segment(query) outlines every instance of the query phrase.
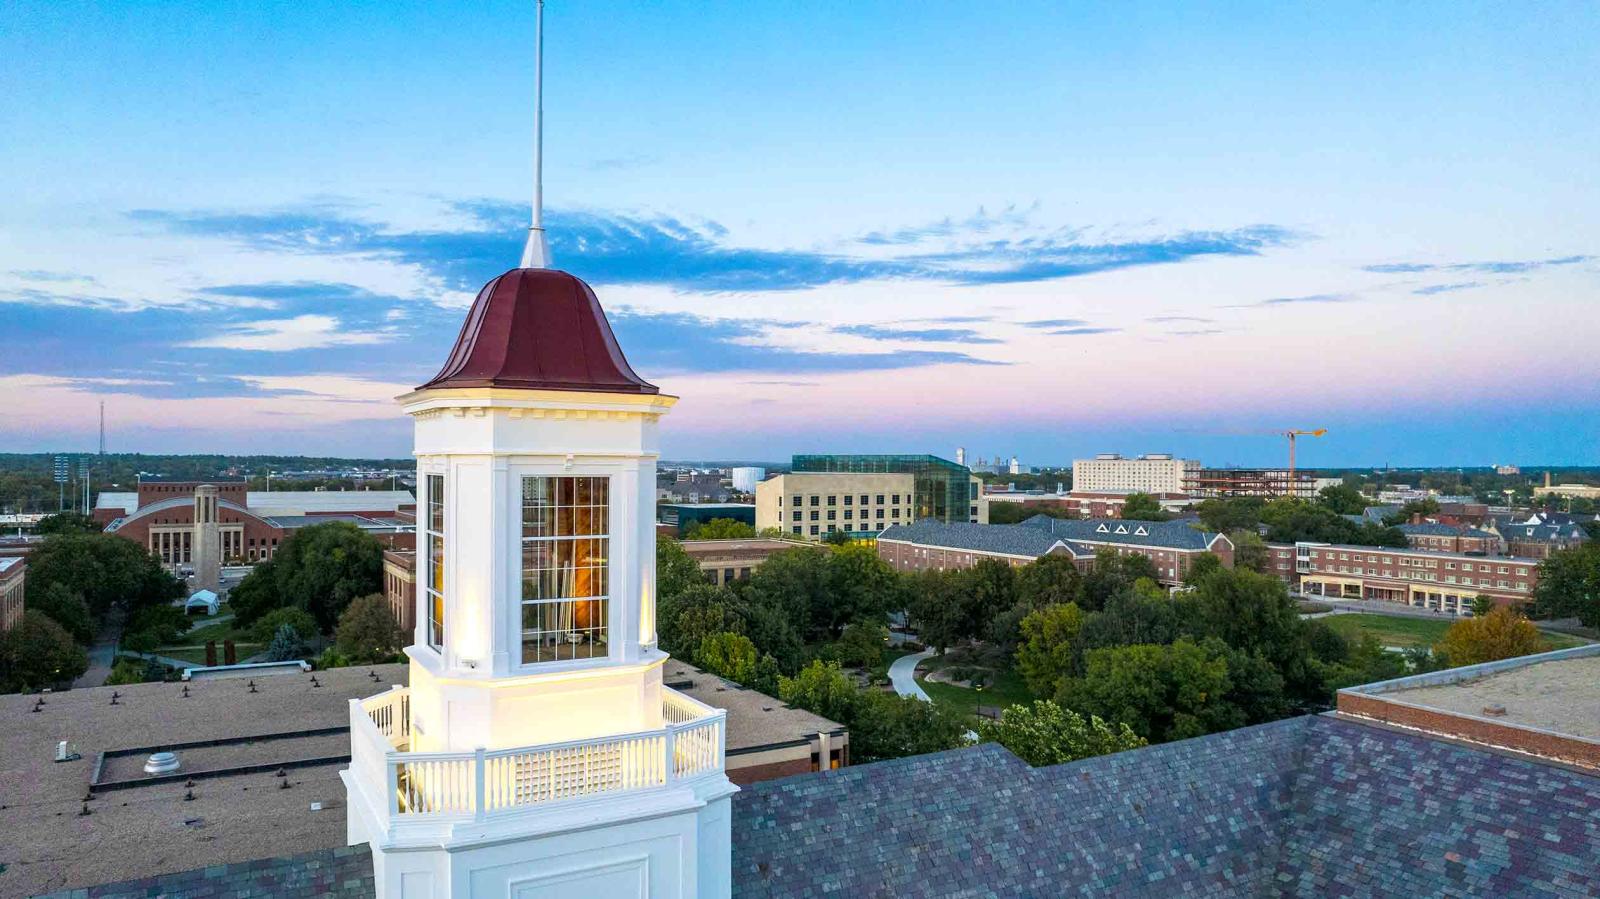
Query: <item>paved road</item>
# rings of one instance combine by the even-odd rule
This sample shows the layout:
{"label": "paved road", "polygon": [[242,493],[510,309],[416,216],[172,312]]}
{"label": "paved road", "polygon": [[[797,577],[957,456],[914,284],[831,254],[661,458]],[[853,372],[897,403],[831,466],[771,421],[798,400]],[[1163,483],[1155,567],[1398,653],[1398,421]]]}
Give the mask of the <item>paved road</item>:
{"label": "paved road", "polygon": [[932,700],[915,680],[914,675],[917,666],[922,660],[932,657],[936,653],[930,649],[919,653],[903,656],[893,661],[889,667],[888,674],[895,690],[899,695],[912,697],[931,702]]}

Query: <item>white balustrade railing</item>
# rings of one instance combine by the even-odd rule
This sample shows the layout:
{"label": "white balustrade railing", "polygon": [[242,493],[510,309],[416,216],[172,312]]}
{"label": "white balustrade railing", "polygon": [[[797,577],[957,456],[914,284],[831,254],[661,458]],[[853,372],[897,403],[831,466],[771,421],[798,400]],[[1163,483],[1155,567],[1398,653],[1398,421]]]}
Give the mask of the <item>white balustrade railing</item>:
{"label": "white balustrade railing", "polygon": [[409,740],[409,689],[399,688],[369,699],[352,701],[352,769],[360,776],[385,784],[389,816],[420,816],[479,817],[605,793],[649,789],[723,770],[725,747],[725,712],[666,688],[662,691],[664,729],[537,746],[487,751],[420,753],[401,749]]}

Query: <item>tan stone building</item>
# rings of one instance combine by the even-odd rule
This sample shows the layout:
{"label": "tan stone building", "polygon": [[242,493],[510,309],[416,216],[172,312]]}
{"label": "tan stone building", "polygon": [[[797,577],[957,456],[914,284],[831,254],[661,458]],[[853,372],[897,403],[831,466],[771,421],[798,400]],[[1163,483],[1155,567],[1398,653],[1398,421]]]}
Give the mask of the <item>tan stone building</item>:
{"label": "tan stone building", "polygon": [[24,609],[24,587],[26,560],[20,557],[0,557],[0,631],[7,630],[20,622]]}
{"label": "tan stone building", "polygon": [[[787,536],[819,541],[833,531],[842,531],[854,538],[871,538],[891,526],[909,524],[919,519],[916,497],[916,476],[910,473],[789,472],[759,483],[756,490],[756,529],[778,528]],[[972,501],[968,507],[957,511],[962,521],[987,523],[987,503],[981,500],[981,480],[970,478]]]}
{"label": "tan stone building", "polygon": [[789,539],[754,538],[748,539],[696,540],[681,542],[682,549],[695,561],[711,583],[721,585],[746,578],[774,553],[807,545],[803,542]]}
{"label": "tan stone building", "polygon": [[416,554],[414,549],[389,549],[384,552],[383,565],[384,593],[394,617],[403,632],[411,632],[415,626],[415,592]]}

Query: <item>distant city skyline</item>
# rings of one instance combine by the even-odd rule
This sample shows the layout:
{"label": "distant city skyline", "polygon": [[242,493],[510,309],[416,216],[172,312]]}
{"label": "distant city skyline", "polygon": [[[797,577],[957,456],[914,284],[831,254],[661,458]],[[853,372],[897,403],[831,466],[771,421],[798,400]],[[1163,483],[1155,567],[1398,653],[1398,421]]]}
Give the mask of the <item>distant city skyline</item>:
{"label": "distant city skyline", "polygon": [[[1577,465],[1600,462],[1600,181],[1592,176],[1600,123],[1600,11],[1591,5],[1222,6],[932,5],[860,4],[839,8],[552,1],[547,8],[547,221],[556,265],[592,282],[636,371],[683,401],[663,423],[663,456],[781,460],[802,452],[999,453],[1044,466],[1104,452],[1173,452],[1216,465],[1283,465],[1285,427],[1328,427],[1328,436],[1300,443],[1302,467]],[[529,188],[531,4],[517,0],[463,10],[416,2],[300,9],[240,3],[34,4],[8,10],[0,38],[0,90],[30,102],[0,105],[7,215],[0,223],[0,453],[93,449],[104,399],[109,451],[405,456],[411,427],[393,400],[437,371],[477,287],[517,262]]]}

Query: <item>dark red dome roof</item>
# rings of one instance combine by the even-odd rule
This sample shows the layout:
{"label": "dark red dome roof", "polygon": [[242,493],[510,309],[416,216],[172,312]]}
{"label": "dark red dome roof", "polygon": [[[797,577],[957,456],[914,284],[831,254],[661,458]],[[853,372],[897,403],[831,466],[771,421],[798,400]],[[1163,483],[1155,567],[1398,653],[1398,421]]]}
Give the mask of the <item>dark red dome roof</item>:
{"label": "dark red dome roof", "polygon": [[490,281],[480,292],[470,310],[450,356],[438,375],[418,389],[453,387],[489,387],[655,394],[660,390],[637,376],[628,364],[592,289],[580,279],[562,271],[516,268]]}

